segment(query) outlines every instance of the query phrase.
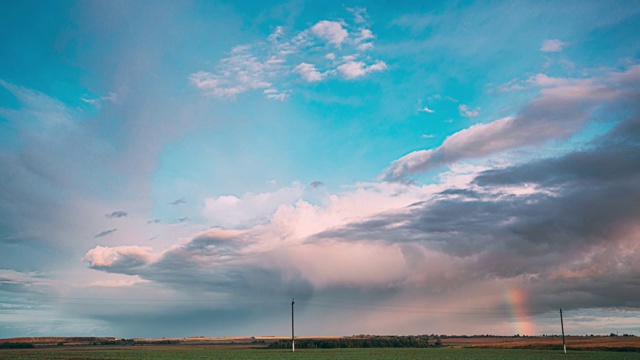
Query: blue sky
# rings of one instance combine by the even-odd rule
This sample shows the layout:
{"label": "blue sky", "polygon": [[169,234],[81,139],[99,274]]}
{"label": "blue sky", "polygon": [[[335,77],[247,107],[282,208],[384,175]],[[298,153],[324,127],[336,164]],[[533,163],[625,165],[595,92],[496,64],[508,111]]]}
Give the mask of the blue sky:
{"label": "blue sky", "polygon": [[54,335],[159,336],[286,334],[289,298],[297,297],[300,335],[379,333],[415,334],[420,333],[557,333],[556,309],[566,309],[569,333],[640,333],[637,323],[640,267],[639,202],[640,2],[486,2],[286,1],[276,2],[118,1],[48,2],[2,2],[0,74],[0,337]]}

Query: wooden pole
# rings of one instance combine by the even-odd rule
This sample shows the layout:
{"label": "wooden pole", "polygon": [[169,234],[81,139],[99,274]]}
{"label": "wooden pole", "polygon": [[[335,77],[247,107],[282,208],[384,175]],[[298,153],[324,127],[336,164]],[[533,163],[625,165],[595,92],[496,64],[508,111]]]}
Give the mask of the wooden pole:
{"label": "wooden pole", "polygon": [[293,297],[292,299],[291,305],[292,309],[291,313],[292,325],[292,352],[295,352],[295,345],[294,326],[294,306],[295,302]]}
{"label": "wooden pole", "polygon": [[563,319],[563,313],[561,307],[560,310],[561,325],[562,333],[562,338],[564,353],[566,354],[565,336],[564,332]]}

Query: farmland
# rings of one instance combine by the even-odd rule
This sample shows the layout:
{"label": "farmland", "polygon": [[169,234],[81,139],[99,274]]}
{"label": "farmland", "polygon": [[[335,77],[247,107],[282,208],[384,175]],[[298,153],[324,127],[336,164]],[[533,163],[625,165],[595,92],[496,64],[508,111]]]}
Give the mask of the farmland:
{"label": "farmland", "polygon": [[163,359],[236,359],[240,360],[269,359],[311,359],[315,360],[332,359],[374,359],[378,360],[407,359],[477,359],[602,359],[640,359],[640,352],[569,351],[566,355],[559,351],[527,349],[446,348],[396,348],[342,349],[307,349],[296,351],[260,349],[242,348],[230,348],[215,346],[201,346],[179,345],[177,346],[144,346],[97,348],[88,347],[46,348],[18,350],[0,350],[0,359],[24,359],[39,360],[49,359],[53,360],[62,359],[84,360],[93,359],[120,359],[124,360]]}
{"label": "farmland", "polygon": [[[346,348],[324,349],[299,349],[294,353],[287,349],[266,349],[267,345],[279,339],[274,337],[255,338],[251,337],[219,338],[149,339],[136,339],[135,345],[86,345],[87,339],[99,343],[113,338],[37,338],[3,339],[23,342],[30,341],[39,344],[33,349],[8,349],[0,350],[0,360],[9,359],[55,360],[60,359],[86,360],[91,359],[119,359],[128,360],[151,359],[237,359],[241,360],[264,359],[375,359],[379,360],[394,359],[580,359],[640,359],[640,337],[619,337],[597,336],[594,337],[567,337],[568,353],[564,354],[561,350],[561,339],[557,337],[448,337],[442,339],[444,347],[412,348]],[[326,337],[314,339],[338,339],[338,337]],[[64,345],[58,346],[61,341]]]}

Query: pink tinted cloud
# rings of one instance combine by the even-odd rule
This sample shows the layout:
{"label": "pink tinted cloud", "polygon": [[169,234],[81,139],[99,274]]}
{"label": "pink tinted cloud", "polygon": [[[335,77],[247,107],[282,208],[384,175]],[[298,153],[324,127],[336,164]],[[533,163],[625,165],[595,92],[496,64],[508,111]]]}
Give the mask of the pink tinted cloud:
{"label": "pink tinted cloud", "polygon": [[133,260],[139,264],[148,264],[154,262],[157,257],[152,252],[152,248],[133,245],[134,246],[124,246],[108,247],[98,246],[88,251],[83,260],[88,262],[91,267],[108,267],[113,266],[120,261],[127,259]]}
{"label": "pink tinted cloud", "polygon": [[[450,136],[438,147],[434,149],[416,151],[395,160],[379,177],[388,180],[397,180],[409,175],[428,170],[439,165],[450,164],[459,160],[484,157],[499,152],[525,146],[543,143],[553,139],[565,138],[575,133],[586,123],[592,110],[614,100],[627,87],[635,85],[624,82],[620,79],[628,79],[623,74],[634,75],[637,69],[631,68],[623,72],[610,73],[605,78],[577,79],[553,78],[543,74],[537,74],[528,81],[540,88],[540,96],[529,103],[514,116],[502,118],[489,123],[473,125]],[[470,111],[466,106],[460,109],[461,113]]]}
{"label": "pink tinted cloud", "polygon": [[343,28],[341,23],[333,21],[323,20],[314,25],[311,29],[312,33],[320,38],[338,47],[345,41],[348,36],[347,30]]}

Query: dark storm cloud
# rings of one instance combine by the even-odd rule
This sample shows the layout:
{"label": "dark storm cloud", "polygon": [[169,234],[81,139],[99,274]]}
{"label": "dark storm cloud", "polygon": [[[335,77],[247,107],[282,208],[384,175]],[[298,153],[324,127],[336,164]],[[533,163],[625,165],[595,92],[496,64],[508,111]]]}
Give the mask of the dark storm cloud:
{"label": "dark storm cloud", "polygon": [[239,293],[245,296],[274,296],[284,293],[308,294],[311,290],[312,286],[304,280],[296,279],[285,281],[281,270],[258,265],[253,263],[243,255],[242,250],[252,242],[245,234],[220,234],[215,230],[198,234],[190,241],[163,254],[159,260],[151,264],[137,274],[145,278],[159,282],[170,283],[181,288],[231,293]]}
{"label": "dark storm cloud", "polygon": [[97,238],[104,237],[118,230],[114,228],[115,229],[111,229],[103,231],[95,235],[94,238]]}
{"label": "dark storm cloud", "polygon": [[592,142],[594,148],[590,150],[572,153],[562,158],[540,161],[506,169],[492,170],[486,171],[475,179],[476,183],[482,186],[523,184],[530,182],[546,186],[559,186],[566,184],[585,186],[591,186],[636,176],[640,159],[638,151],[640,139],[640,120],[628,120],[620,123],[608,133]]}
{"label": "dark storm cloud", "polygon": [[125,211],[115,211],[113,212],[104,216],[111,219],[125,217],[129,214]]}
{"label": "dark storm cloud", "polygon": [[235,294],[252,297],[257,296],[277,296],[284,293],[302,296],[310,294],[313,288],[310,283],[303,279],[295,278],[285,280],[281,269],[252,263],[252,259],[247,259],[242,250],[252,242],[245,233],[237,232],[229,232],[213,229],[196,235],[193,239],[167,251],[156,259],[151,255],[148,248],[133,246],[126,246],[109,248],[99,246],[89,251],[85,259],[92,268],[107,272],[134,275],[160,283],[169,284],[173,287],[186,290]]}
{"label": "dark storm cloud", "polygon": [[[637,220],[640,214],[640,119],[630,119],[621,122],[606,134],[593,141],[587,149],[573,152],[561,157],[542,160],[481,173],[475,178],[470,189],[443,191],[431,201],[413,204],[402,212],[383,213],[374,218],[322,233],[312,240],[319,243],[325,239],[348,241],[379,241],[422,244],[460,259],[466,278],[461,282],[470,282],[485,278],[511,278],[519,276],[533,276],[528,285],[536,295],[532,300],[533,304],[542,306],[561,301],[574,307],[640,306],[640,272],[638,247]],[[520,196],[510,190],[533,186],[536,190]]]}

